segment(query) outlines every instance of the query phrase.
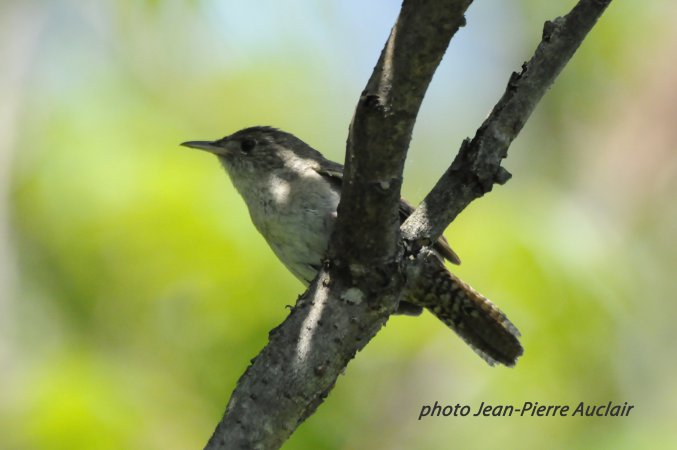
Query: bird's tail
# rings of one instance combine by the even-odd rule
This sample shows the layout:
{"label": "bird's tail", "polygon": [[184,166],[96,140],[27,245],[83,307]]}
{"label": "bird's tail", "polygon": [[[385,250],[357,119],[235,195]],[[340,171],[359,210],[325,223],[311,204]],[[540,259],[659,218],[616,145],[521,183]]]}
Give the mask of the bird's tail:
{"label": "bird's tail", "polygon": [[450,272],[438,261],[427,260],[424,270],[417,270],[414,289],[409,291],[408,301],[424,307],[453,330],[477,353],[491,365],[498,363],[513,367],[518,357],[524,352],[519,340],[520,333],[503,312],[498,309],[494,304]]}

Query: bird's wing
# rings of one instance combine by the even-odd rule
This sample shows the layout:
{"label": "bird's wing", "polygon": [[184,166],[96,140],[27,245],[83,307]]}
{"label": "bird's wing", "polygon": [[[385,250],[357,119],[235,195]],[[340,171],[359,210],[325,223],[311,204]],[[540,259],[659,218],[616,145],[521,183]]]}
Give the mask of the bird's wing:
{"label": "bird's wing", "polygon": [[330,160],[324,159],[314,168],[316,172],[327,179],[334,188],[339,192],[342,186],[343,174],[343,165]]}
{"label": "bird's wing", "polygon": [[[314,169],[321,175],[327,178],[330,183],[338,189],[342,187],[343,173],[343,167],[341,164],[325,159]],[[436,242],[433,248],[442,256],[454,264],[460,264],[460,259],[450,246],[447,240],[442,235]],[[403,223],[411,214],[415,208],[406,200],[401,198],[399,208],[400,222]]]}

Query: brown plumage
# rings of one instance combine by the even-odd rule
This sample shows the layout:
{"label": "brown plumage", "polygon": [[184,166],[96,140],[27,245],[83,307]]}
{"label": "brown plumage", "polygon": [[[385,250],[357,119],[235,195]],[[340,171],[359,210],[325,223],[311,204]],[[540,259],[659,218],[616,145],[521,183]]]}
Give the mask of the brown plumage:
{"label": "brown plumage", "polygon": [[408,275],[409,282],[404,296],[408,302],[425,308],[453,330],[477,353],[491,365],[499,363],[512,367],[523,352],[519,339],[520,333],[504,314],[490,301],[446,269],[438,255],[428,250],[423,250],[416,259],[416,263],[411,264]]}
{"label": "brown plumage", "polygon": [[[236,188],[245,200],[253,223],[285,266],[306,286],[314,279],[321,264],[334,224],[343,181],[343,166],[327,159],[311,147],[293,135],[270,127],[251,127],[215,141],[190,141],[182,145],[205,150],[218,156]],[[417,261],[408,265],[407,282],[398,310],[401,314],[418,315],[425,307],[454,331],[490,364],[499,363],[512,366],[522,353],[517,330],[497,307],[447,270],[444,265],[444,258],[458,265],[459,259],[442,236],[433,244],[432,249],[422,249],[416,257]],[[402,199],[399,206],[401,221],[405,220],[415,208]]]}

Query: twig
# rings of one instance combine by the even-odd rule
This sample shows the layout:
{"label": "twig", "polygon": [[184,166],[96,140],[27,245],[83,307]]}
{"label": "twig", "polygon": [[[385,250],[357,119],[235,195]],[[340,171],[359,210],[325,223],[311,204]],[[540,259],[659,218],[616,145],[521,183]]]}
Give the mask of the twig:
{"label": "twig", "polygon": [[454,161],[416,210],[401,227],[402,236],[414,249],[435,241],[460,212],[475,199],[490,191],[494,183],[504,184],[512,176],[499,164],[507,155],[508,147],[520,131],[537,104],[554,81],[609,4],[612,0],[580,0],[568,15],[545,23],[542,40],[530,61],[523,65],[521,73],[512,73],[505,92],[472,140],[465,140]]}

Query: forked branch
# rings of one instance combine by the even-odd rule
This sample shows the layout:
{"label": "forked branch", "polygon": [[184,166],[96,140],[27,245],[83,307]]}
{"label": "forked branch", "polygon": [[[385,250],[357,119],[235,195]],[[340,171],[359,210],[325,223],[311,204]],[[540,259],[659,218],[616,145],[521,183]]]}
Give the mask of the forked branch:
{"label": "forked branch", "polygon": [[[359,101],[348,139],[345,177],[335,233],[330,243],[328,263],[282,324],[270,333],[270,341],[239,380],[223,417],[207,445],[206,449],[278,449],[293,432],[322,402],[357,351],[361,350],[381,328],[397,304],[403,281],[402,269],[404,265],[397,216],[403,165],[419,107],[431,78],[454,32],[464,23],[463,14],[471,0],[404,0],[400,14],[372,76]],[[543,39],[534,56],[510,81],[506,92],[473,140],[465,143],[452,165],[401,230],[403,237],[415,247],[435,240],[458,213],[474,199],[489,191],[495,182],[505,182],[509,176],[499,165],[509,146],[542,96],[569,59],[611,0],[581,0],[567,16],[546,24]]]}

